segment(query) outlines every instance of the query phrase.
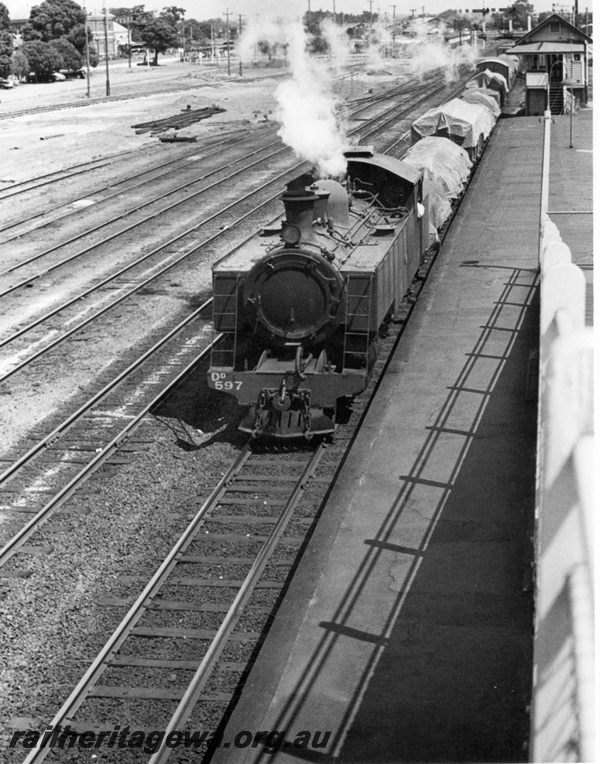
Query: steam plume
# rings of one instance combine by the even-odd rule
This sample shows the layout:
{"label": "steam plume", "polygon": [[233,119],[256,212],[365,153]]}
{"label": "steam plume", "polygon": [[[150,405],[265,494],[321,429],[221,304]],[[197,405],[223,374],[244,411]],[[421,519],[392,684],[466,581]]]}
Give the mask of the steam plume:
{"label": "steam plume", "polygon": [[276,45],[286,51],[292,77],[278,86],[275,93],[278,106],[275,116],[281,125],[278,134],[284,143],[292,148],[299,158],[309,161],[314,165],[321,176],[337,176],[345,172],[346,161],[343,155],[346,139],[335,110],[336,103],[330,86],[331,76],[325,63],[311,56],[308,49],[309,41],[302,24],[299,20],[295,22],[261,24],[261,29],[251,29],[240,43],[247,56],[250,46],[258,46],[263,50],[274,50]]}

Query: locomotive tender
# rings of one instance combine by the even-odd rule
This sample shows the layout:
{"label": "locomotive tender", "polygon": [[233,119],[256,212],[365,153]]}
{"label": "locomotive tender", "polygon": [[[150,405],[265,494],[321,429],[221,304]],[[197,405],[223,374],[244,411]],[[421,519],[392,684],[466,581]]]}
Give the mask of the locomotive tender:
{"label": "locomotive tender", "polygon": [[262,434],[282,438],[331,433],[334,429],[337,405],[344,399],[357,395],[365,388],[375,360],[380,333],[401,302],[420,264],[429,240],[428,201],[424,194],[422,173],[402,161],[374,153],[370,147],[356,147],[345,152],[348,173],[343,183],[328,179],[315,180],[309,173],[289,183],[282,197],[286,213],[277,225],[270,226],[213,265],[213,314],[215,331],[223,335],[213,349],[208,376],[209,387],[234,395],[240,404],[251,407],[239,428],[256,436]]}

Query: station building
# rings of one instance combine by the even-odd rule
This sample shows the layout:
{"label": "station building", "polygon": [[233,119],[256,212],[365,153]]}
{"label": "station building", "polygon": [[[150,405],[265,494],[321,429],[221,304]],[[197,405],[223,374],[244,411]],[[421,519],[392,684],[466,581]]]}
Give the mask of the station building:
{"label": "station building", "polygon": [[110,60],[118,57],[122,48],[128,44],[129,34],[127,29],[116,22],[114,18],[111,14],[107,14],[106,19],[106,32],[105,29],[105,18],[103,14],[89,14],[87,18],[88,27],[93,36],[93,44],[96,48],[100,59],[104,59],[107,55]]}
{"label": "station building", "polygon": [[548,107],[552,114],[561,114],[568,110],[572,98],[578,99],[581,104],[588,104],[588,70],[589,48],[593,38],[557,14],[553,14],[521,38],[509,51],[511,55],[518,55],[522,62],[526,80],[526,112],[527,116],[542,115]]}

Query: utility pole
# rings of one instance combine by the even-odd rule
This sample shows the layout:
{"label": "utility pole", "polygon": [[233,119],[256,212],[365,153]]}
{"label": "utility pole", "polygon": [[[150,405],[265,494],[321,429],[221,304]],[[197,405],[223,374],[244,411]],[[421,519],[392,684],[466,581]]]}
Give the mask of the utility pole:
{"label": "utility pole", "polygon": [[131,34],[130,30],[131,16],[128,15],[127,18],[128,43],[128,68],[131,68],[132,64],[131,45]]}
{"label": "utility pole", "polygon": [[103,8],[104,18],[104,27],[105,49],[106,80],[106,96],[110,96],[109,62],[108,41],[108,34],[107,11],[105,4]]}
{"label": "utility pole", "polygon": [[243,74],[242,69],[242,64],[241,49],[239,43],[241,39],[242,33],[242,14],[239,14],[238,38],[238,42],[239,64],[239,75],[241,78]]}
{"label": "utility pole", "polygon": [[86,68],[87,90],[86,94],[89,99],[90,95],[90,67],[89,44],[88,14],[86,8],[84,8],[85,16],[85,24],[86,46]]}
{"label": "utility pole", "polygon": [[368,42],[369,46],[371,45],[372,37],[372,29],[373,19],[372,14],[373,0],[369,0],[370,9],[369,10],[369,38]]}
{"label": "utility pole", "polygon": [[224,14],[222,14],[226,16],[226,34],[227,54],[228,72],[228,76],[232,75],[231,74],[230,51],[230,38],[229,19],[230,13],[228,8]]}
{"label": "utility pole", "polygon": [[392,30],[391,34],[392,40],[392,58],[396,57],[395,56],[395,34],[396,36],[395,27],[395,23],[396,5],[391,5],[393,13],[392,14]]}

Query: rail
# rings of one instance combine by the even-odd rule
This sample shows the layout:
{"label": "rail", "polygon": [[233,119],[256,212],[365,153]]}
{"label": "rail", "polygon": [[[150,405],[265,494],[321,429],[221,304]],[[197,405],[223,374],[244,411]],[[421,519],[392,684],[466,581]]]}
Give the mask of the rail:
{"label": "rail", "polygon": [[548,215],[551,115],[547,111],[544,116],[544,143],[539,256],[541,274],[539,388],[535,545],[536,561],[536,599],[530,760],[535,762],[594,761],[593,552],[592,547],[593,477],[594,472],[593,397],[593,330],[585,327],[585,276],[572,261],[571,252]]}
{"label": "rail", "polygon": [[[261,546],[249,557],[235,557],[235,564],[240,565],[248,563],[250,567],[241,584],[233,601],[225,610],[221,624],[213,636],[209,630],[179,628],[183,613],[198,611],[198,605],[189,602],[175,601],[162,590],[173,578],[172,574],[188,563],[214,562],[214,558],[190,552],[192,544],[198,541],[202,531],[223,543],[227,534],[209,533],[205,524],[224,499],[227,491],[247,493],[248,483],[267,482],[271,475],[256,475],[257,467],[267,465],[259,456],[253,465],[252,459],[256,456],[249,440],[236,457],[135,601],[50,723],[53,729],[89,723],[76,721],[75,716],[88,698],[121,698],[132,699],[149,698],[180,701],[166,726],[165,740],[173,730],[182,730],[202,692],[260,580],[291,522],[296,508],[303,495],[317,480],[315,472],[327,447],[322,442],[305,458],[299,475],[288,475],[281,495],[286,494],[278,516],[265,518],[264,523],[273,524],[267,536],[255,535],[253,541]],[[208,642],[203,658],[199,656],[195,673],[187,687],[174,691],[144,686],[140,688],[122,687],[110,683],[100,686],[104,672],[111,667],[158,667],[176,664],[171,652],[168,659],[145,658],[126,650],[118,655],[125,642],[138,634],[155,637],[168,636],[200,639]],[[162,611],[174,614],[173,621],[178,627],[140,626],[139,622],[153,607],[153,602],[159,594],[166,596],[160,603],[171,605]],[[53,748],[40,746],[29,753],[23,764],[33,764],[45,760]],[[172,750],[164,743],[150,760],[153,764],[167,760]],[[227,516],[227,526],[237,521],[246,521],[241,515]],[[232,545],[239,544],[239,535],[230,532]],[[302,542],[304,538],[288,537],[288,541]],[[190,579],[198,589],[202,579]],[[249,475],[241,477],[244,468],[250,471]],[[252,635],[243,628],[241,634]],[[213,585],[218,574],[211,577]],[[179,660],[179,666],[188,662]],[[260,630],[252,638],[260,636]],[[262,491],[255,486],[253,491]]]}

